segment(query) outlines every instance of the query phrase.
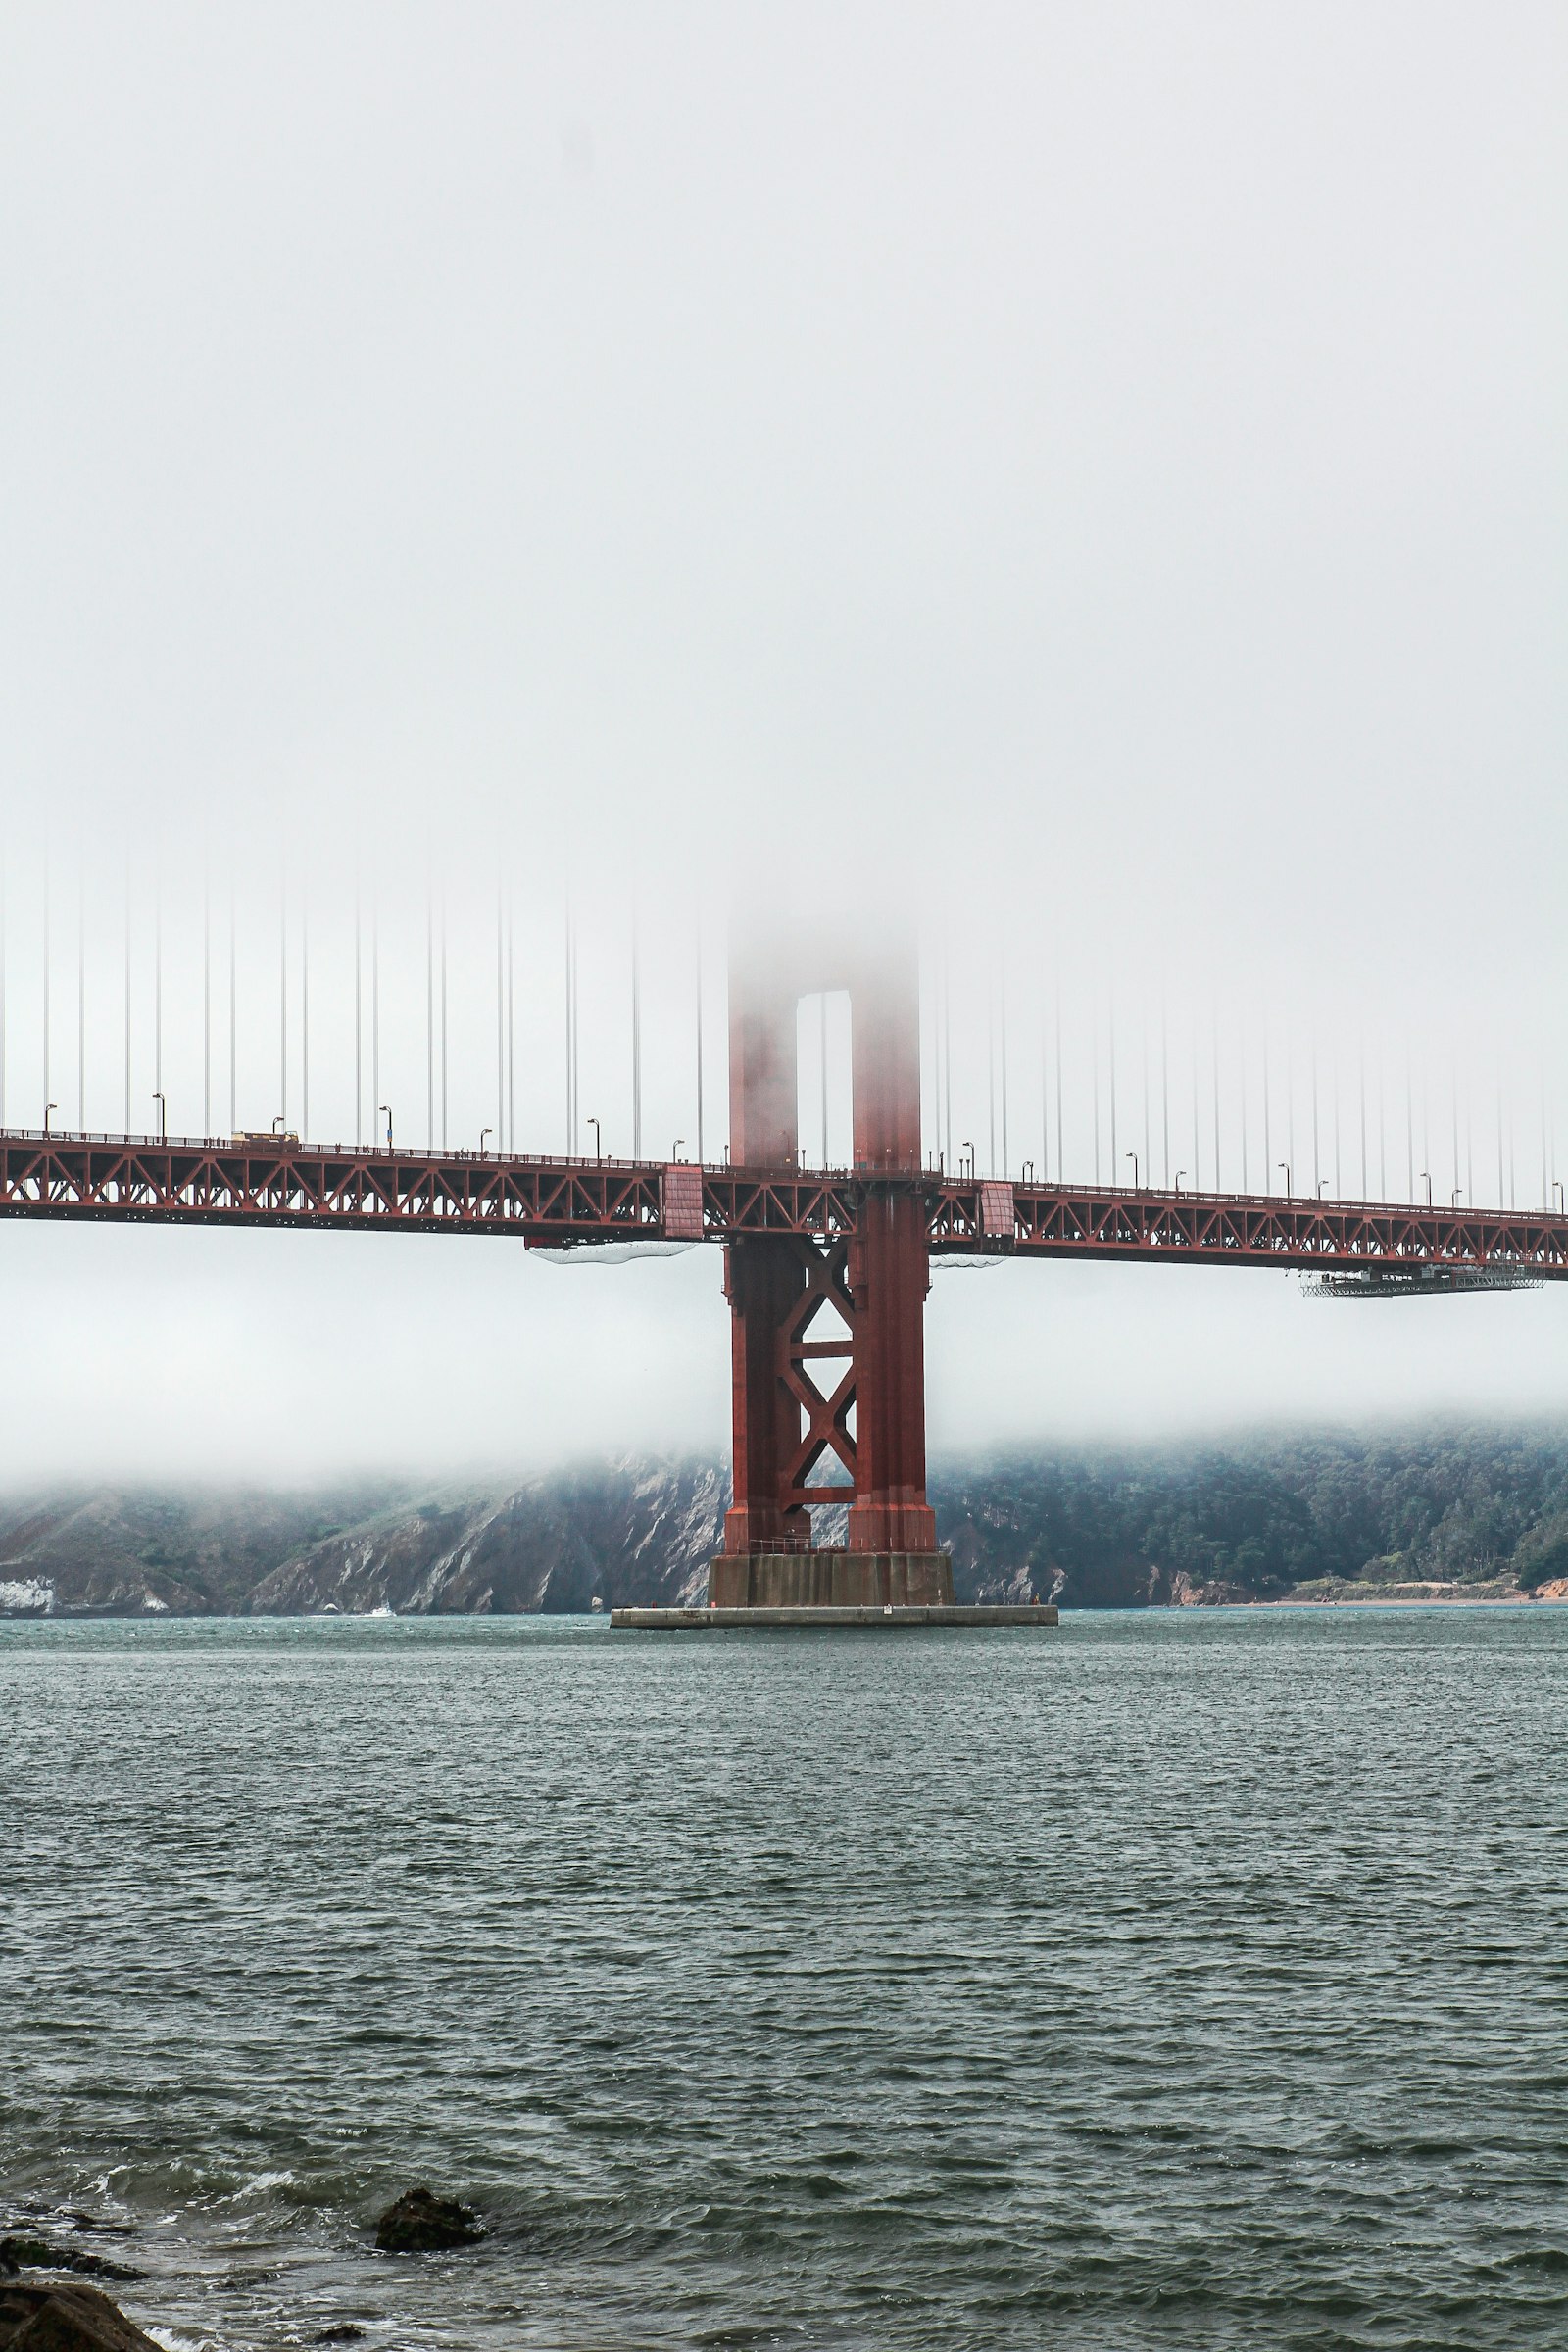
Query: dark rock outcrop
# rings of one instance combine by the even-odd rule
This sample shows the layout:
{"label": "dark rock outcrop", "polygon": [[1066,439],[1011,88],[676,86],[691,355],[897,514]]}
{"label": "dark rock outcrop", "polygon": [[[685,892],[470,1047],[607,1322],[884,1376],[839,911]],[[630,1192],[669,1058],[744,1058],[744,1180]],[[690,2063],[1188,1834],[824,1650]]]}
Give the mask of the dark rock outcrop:
{"label": "dark rock outcrop", "polygon": [[94,2255],[57,2246],[46,2240],[13,2235],[0,2238],[0,2275],[12,2275],[24,2268],[53,2269],[121,2281],[136,2280],[147,2276],[143,2271]]}
{"label": "dark rock outcrop", "polygon": [[376,2227],[376,2247],[382,2252],[403,2253],[451,2250],[475,2244],[484,2234],[477,2213],[458,2200],[436,2197],[427,2187],[419,2186],[405,2192],[381,2216]]}
{"label": "dark rock outcrop", "polygon": [[160,2347],[102,2292],[89,2286],[53,2280],[37,2282],[0,2278],[0,2352],[160,2352]]}

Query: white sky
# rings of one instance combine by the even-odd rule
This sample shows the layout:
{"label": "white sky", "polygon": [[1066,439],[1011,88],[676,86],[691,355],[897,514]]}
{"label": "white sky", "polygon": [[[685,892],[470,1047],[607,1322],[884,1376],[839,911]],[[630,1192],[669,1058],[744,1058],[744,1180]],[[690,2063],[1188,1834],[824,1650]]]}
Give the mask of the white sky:
{"label": "white sky", "polygon": [[[1221,1178],[1258,1184],[1289,1152],[1305,1191],[1316,1057],[1321,1176],[1358,1194],[1361,1068],[1384,1130],[1382,1190],[1496,1193],[1497,1094],[1520,1202],[1568,1172],[1563,1087],[1568,318],[1568,24],[1557,7],[376,7],[73,8],[53,0],[0,16],[0,701],[8,1120],[123,1124],[126,882],[129,878],[133,1124],[226,1128],[228,907],[238,939],[233,1117],[265,1126],[278,1108],[279,881],[290,917],[291,1119],[299,1121],[301,909],[312,926],[312,1131],[353,1131],[352,904],[382,929],[381,1087],[401,1139],[423,1141],[425,877],[435,875],[450,931],[448,1131],[470,1143],[495,1115],[495,895],[514,926],[516,1144],[561,1147],[561,908],[572,893],[584,973],[582,1108],[629,1150],[627,935],[635,903],[646,976],[645,1149],[695,1148],[694,934],[706,941],[709,1153],[723,1138],[720,955],[730,905],[910,903],[955,990],[957,1140],[989,1136],[986,1008],[1006,987],[1011,1161],[1038,1153],[1040,1026],[1063,1006],[1069,1174],[1092,1164],[1091,1038],[1118,1037],[1116,1156],[1210,1162],[1212,1066],[1222,1079]],[[575,1448],[724,1443],[728,1339],[716,1252],[632,1269],[561,1270],[475,1244],[8,1226],[0,1234],[14,1368],[0,1475],[532,1462]],[[1221,1424],[1249,1415],[1557,1408],[1568,1364],[1568,1293],[1360,1309],[1309,1305],[1279,1276],[1018,1267],[937,1279],[930,1319],[932,1445]],[[215,938],[214,1041],[203,1079],[203,873]],[[163,1039],[152,1036],[154,905],[164,927]],[[45,868],[52,988],[47,1086],[41,1049]],[[1264,1039],[1275,1091],[1267,1154],[1260,1125]]]}

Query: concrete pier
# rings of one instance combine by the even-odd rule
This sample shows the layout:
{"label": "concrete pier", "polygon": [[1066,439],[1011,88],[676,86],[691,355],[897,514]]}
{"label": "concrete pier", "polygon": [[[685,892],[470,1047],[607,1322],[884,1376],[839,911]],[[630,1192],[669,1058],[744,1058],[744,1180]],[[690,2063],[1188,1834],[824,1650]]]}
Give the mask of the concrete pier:
{"label": "concrete pier", "polygon": [[1034,1631],[1056,1627],[1059,1615],[1054,1605],[956,1604],[950,1602],[921,1605],[762,1606],[621,1607],[612,1610],[611,1623],[614,1629],[671,1632],[882,1630],[956,1627],[1007,1627]]}
{"label": "concrete pier", "polygon": [[708,1595],[710,1605],[731,1610],[825,1608],[881,1609],[886,1607],[952,1606],[954,1599],[951,1556],[945,1551],[858,1551],[826,1548],[720,1553],[710,1560]]}

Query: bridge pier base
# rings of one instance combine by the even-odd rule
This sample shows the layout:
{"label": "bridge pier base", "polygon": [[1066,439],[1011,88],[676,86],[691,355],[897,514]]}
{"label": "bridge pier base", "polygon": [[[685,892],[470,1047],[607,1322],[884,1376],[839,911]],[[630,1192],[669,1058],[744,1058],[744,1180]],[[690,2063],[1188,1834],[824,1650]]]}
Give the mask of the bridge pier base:
{"label": "bridge pier base", "polygon": [[954,1595],[951,1557],[946,1551],[857,1551],[824,1549],[719,1554],[710,1563],[709,1606],[729,1609],[758,1608],[952,1606]]}

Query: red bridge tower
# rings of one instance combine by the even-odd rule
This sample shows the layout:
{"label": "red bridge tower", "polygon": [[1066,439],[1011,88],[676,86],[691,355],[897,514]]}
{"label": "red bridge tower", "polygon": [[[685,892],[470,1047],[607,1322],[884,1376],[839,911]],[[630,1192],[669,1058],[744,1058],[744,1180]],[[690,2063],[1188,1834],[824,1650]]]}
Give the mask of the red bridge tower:
{"label": "red bridge tower", "polygon": [[[798,940],[731,947],[729,1018],[731,1167],[746,1172],[794,1171],[799,1163],[797,1015],[803,994],[847,989],[851,1000],[855,1230],[820,1243],[797,1233],[746,1232],[726,1243],[726,1292],[732,1311],[734,1504],[727,1515],[724,1551],[711,1565],[709,1598],[717,1606],[855,1605],[952,1602],[951,1560],[938,1546],[925,1490],[923,1309],[930,1274],[921,1151],[918,962],[912,944],[887,951]],[[810,1509],[849,1502],[847,1548],[812,1547]],[[830,1463],[850,1485],[819,1480]]]}

